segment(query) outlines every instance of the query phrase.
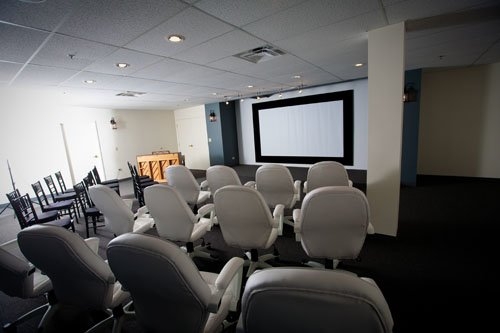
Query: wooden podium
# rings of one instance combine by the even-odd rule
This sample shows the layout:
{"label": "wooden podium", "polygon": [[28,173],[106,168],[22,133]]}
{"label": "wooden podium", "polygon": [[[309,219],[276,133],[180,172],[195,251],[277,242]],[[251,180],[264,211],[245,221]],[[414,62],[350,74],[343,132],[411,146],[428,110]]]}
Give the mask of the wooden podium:
{"label": "wooden podium", "polygon": [[181,153],[177,152],[169,153],[171,152],[154,152],[149,155],[141,155],[137,156],[137,161],[138,171],[139,175],[146,175],[158,182],[166,182],[164,174],[164,170],[170,165],[176,165],[181,164]]}

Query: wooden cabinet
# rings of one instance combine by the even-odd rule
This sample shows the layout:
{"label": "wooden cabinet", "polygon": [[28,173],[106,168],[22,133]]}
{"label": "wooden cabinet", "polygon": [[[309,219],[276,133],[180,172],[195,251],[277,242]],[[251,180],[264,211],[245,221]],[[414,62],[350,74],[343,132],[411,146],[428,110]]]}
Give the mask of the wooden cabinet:
{"label": "wooden cabinet", "polygon": [[137,156],[137,161],[138,171],[139,175],[146,175],[158,182],[166,182],[164,174],[164,170],[170,165],[175,165],[182,164],[182,154],[178,152],[168,153],[159,152],[148,155],[141,155]]}

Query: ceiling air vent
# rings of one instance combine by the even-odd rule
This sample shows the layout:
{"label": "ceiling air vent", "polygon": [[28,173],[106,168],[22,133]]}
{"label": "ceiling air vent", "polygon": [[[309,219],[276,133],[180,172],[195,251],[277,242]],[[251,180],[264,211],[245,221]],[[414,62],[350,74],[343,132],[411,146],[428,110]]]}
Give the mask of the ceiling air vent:
{"label": "ceiling air vent", "polygon": [[285,54],[285,52],[277,48],[268,45],[260,47],[254,49],[239,53],[233,56],[255,63],[258,63],[269,60],[271,59]]}
{"label": "ceiling air vent", "polygon": [[116,96],[122,96],[131,97],[135,97],[146,94],[145,93],[145,92],[130,91],[126,91],[126,92],[116,94]]}

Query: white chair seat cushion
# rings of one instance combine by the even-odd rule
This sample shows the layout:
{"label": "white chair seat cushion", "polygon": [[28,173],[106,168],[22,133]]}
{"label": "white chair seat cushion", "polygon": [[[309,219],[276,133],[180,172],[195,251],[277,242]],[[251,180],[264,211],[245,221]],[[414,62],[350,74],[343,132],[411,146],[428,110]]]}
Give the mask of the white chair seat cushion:
{"label": "white chair seat cushion", "polygon": [[210,219],[200,219],[200,221],[194,224],[193,230],[190,239],[190,241],[194,241],[200,239],[211,227],[211,223]]}
{"label": "white chair seat cushion", "polygon": [[198,197],[197,204],[201,204],[207,201],[210,197],[211,196],[211,192],[209,191],[200,191]]}

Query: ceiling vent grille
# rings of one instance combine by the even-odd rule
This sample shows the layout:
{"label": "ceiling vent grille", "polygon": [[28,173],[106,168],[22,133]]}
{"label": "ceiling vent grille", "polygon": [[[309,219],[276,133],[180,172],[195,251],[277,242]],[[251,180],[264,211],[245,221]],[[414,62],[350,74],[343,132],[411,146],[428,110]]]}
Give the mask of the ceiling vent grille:
{"label": "ceiling vent grille", "polygon": [[146,94],[145,93],[145,92],[130,91],[126,91],[126,92],[116,94],[116,96],[135,97]]}
{"label": "ceiling vent grille", "polygon": [[267,45],[260,47],[250,50],[236,54],[234,56],[247,61],[254,63],[258,63],[266,61],[285,54],[285,52],[277,48]]}

